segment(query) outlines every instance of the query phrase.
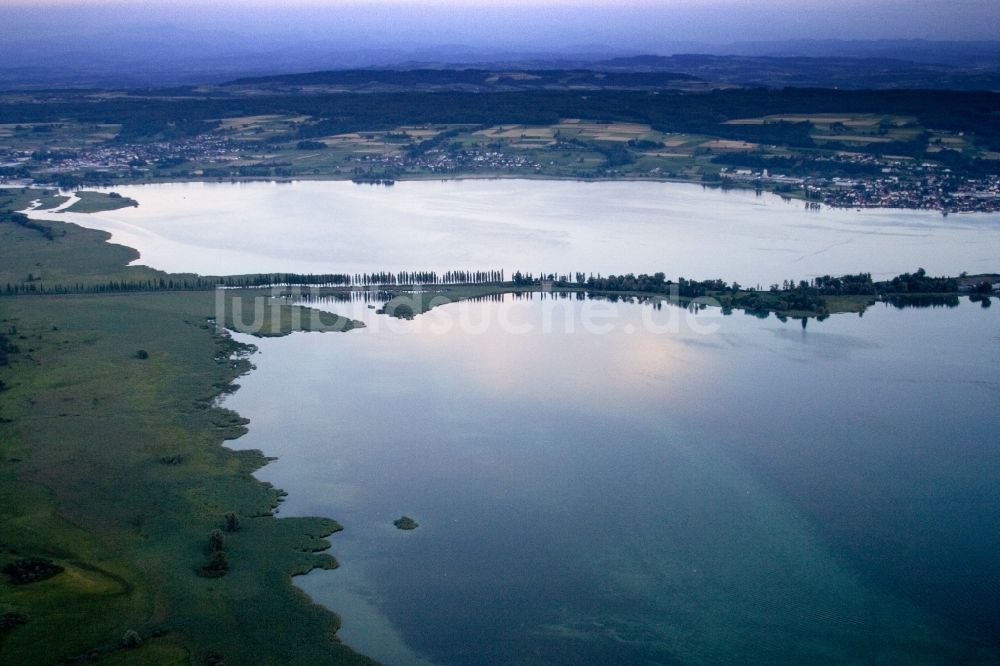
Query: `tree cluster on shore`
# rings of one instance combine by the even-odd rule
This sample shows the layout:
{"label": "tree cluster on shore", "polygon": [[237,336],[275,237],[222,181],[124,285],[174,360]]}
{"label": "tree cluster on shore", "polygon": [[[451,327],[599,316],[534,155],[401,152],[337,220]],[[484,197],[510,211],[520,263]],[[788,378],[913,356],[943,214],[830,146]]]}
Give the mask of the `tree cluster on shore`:
{"label": "tree cluster on shore", "polygon": [[784,280],[781,284],[773,283],[765,291],[759,287],[743,287],[737,283],[729,284],[722,280],[693,281],[680,278],[675,282],[666,279],[664,273],[599,277],[590,276],[584,284],[590,290],[613,292],[632,292],[675,295],[684,298],[697,298],[708,295],[719,297],[724,307],[736,307],[755,312],[777,311],[828,312],[826,296],[866,296],[887,298],[891,295],[909,294],[920,295],[956,294],[960,281],[953,277],[931,277],[920,267],[916,272],[902,274],[889,280],[874,282],[870,273],[847,274],[837,277],[826,275],[807,280]]}
{"label": "tree cluster on shore", "polygon": [[958,290],[958,279],[950,277],[934,277],[928,276],[923,268],[919,268],[914,274],[905,273],[892,279],[886,283],[878,283],[883,287],[882,292],[895,293],[951,293]]}
{"label": "tree cluster on shore", "polygon": [[[922,267],[915,272],[902,274],[887,281],[874,282],[870,273],[849,274],[838,276],[823,275],[809,280],[791,279],[769,285],[768,292],[810,292],[822,296],[843,296],[909,293],[953,293],[958,291],[959,279],[952,277],[930,277]],[[697,297],[712,293],[764,291],[759,287],[744,287],[737,283],[730,284],[722,280],[691,281],[681,277],[677,281],[667,280],[664,273],[634,275],[630,273],[621,276],[589,277],[584,284],[587,288],[605,291],[634,291],[648,293],[669,293],[675,287],[681,297]]]}
{"label": "tree cluster on shore", "polygon": [[52,241],[58,236],[65,236],[65,230],[58,233],[50,226],[41,223],[31,219],[25,214],[17,212],[2,212],[0,215],[0,223],[12,223],[25,228],[34,230],[39,232],[48,240]]}

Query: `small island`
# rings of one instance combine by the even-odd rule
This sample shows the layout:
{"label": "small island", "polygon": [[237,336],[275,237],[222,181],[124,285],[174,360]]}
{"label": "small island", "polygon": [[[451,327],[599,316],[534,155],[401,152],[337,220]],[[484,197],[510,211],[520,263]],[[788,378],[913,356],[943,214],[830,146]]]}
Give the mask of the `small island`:
{"label": "small island", "polygon": [[401,530],[414,530],[419,526],[417,522],[411,518],[407,516],[403,516],[393,521],[394,526]]}
{"label": "small island", "polygon": [[94,191],[77,191],[76,195],[78,200],[64,210],[65,212],[76,213],[94,213],[117,210],[123,208],[140,206],[137,201],[113,191],[106,193]]}

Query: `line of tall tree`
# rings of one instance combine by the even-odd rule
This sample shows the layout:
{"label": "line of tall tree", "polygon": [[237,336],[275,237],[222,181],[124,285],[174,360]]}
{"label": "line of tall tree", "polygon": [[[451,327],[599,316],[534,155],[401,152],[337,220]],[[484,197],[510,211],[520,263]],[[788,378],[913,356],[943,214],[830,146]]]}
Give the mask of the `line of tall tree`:
{"label": "line of tall tree", "polygon": [[162,291],[203,291],[216,289],[219,283],[216,278],[179,278],[168,278],[137,280],[111,280],[89,284],[79,283],[68,283],[46,284],[36,278],[22,283],[6,283],[0,294],[9,296],[22,295],[102,294],[110,293]]}
{"label": "line of tall tree", "polygon": [[[34,276],[21,283],[7,283],[0,292],[4,295],[33,294],[111,293],[125,292],[213,290],[217,288],[257,288],[286,286],[383,287],[429,285],[507,284],[503,270],[475,271],[456,270],[439,274],[433,271],[384,272],[348,274],[305,274],[283,273],[214,277],[191,277],[169,276],[139,280],[112,280],[96,283],[47,284]],[[537,286],[545,283],[564,288],[584,288],[590,291],[659,294],[675,294],[687,298],[726,294],[763,292],[760,286],[745,287],[719,279],[697,281],[682,277],[669,281],[663,272],[648,274],[599,275],[542,273],[536,274],[515,271],[510,282],[514,287]],[[915,272],[902,274],[886,281],[873,282],[870,272],[838,276],[823,275],[809,280],[788,280],[768,286],[767,293],[793,295],[797,303],[814,303],[827,296],[958,293],[959,278],[929,276],[922,267]]]}
{"label": "line of tall tree", "polygon": [[505,282],[504,270],[473,271],[461,270],[451,270],[440,274],[434,271],[404,271],[396,273],[385,272],[367,273],[355,273],[347,284],[359,286],[382,285],[422,285],[451,284],[499,284]]}
{"label": "line of tall tree", "polygon": [[169,276],[139,280],[112,280],[87,284],[83,283],[45,284],[38,276],[30,275],[21,283],[8,282],[0,292],[6,295],[33,294],[109,293],[152,291],[181,291],[212,290],[219,287],[232,288],[257,288],[298,285],[347,287],[466,284],[502,284],[505,278],[503,270],[470,271],[454,270],[439,274],[434,271],[403,271],[396,273],[385,272],[346,274],[342,273],[320,274],[277,273],[214,277],[189,277]]}
{"label": "line of tall tree", "polygon": [[351,275],[340,273],[317,274],[279,273],[267,273],[232,276],[225,276],[214,279],[216,284],[232,288],[240,288],[263,287],[281,285],[305,284],[312,285],[350,286],[354,281]]}
{"label": "line of tall tree", "polygon": [[251,287],[299,285],[345,286],[410,285],[464,284],[498,284],[504,282],[504,270],[469,271],[465,270],[451,270],[440,274],[435,271],[368,272],[349,274],[313,274],[279,273],[224,277],[218,278],[218,284],[228,287]]}

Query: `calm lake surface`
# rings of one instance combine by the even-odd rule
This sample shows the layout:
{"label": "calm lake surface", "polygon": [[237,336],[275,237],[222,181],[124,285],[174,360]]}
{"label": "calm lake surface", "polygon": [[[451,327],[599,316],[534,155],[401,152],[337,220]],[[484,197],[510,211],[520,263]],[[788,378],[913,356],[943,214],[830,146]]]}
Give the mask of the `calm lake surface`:
{"label": "calm lake surface", "polygon": [[[233,444],[279,456],[258,475],[290,491],[281,515],[332,515],[346,527],[331,539],[342,568],[296,579],[313,598],[343,615],[342,638],[355,648],[391,664],[996,663],[1000,622],[1000,446],[1000,310],[962,300],[958,307],[897,310],[881,304],[864,313],[802,323],[679,308],[537,296],[443,306],[409,323],[388,319],[357,303],[322,306],[367,321],[370,327],[341,334],[301,334],[257,341],[256,368],[225,404],[252,419],[249,434]],[[398,531],[391,522],[405,513],[421,523],[414,532]]]}
{"label": "calm lake surface", "polygon": [[[331,539],[342,568],[296,579],[315,600],[342,614],[344,642],[389,664],[1000,663],[1000,310],[962,300],[957,307],[897,310],[881,304],[864,313],[802,323],[674,308],[537,296],[448,305],[407,323],[377,315],[362,302],[318,305],[368,322],[365,330],[258,340],[257,368],[224,403],[251,419],[250,433],[233,444],[279,457],[258,474],[289,492],[281,514],[333,516],[346,527]],[[179,184],[116,188],[142,206],[98,215],[62,215],[83,225],[106,229],[157,268],[206,274],[477,269],[607,273],[664,271],[669,277],[716,278],[759,284],[830,273],[870,271],[878,278],[924,267],[933,274],[1000,269],[1000,216],[897,211],[809,211],[773,196],[672,184],[527,181],[401,182],[389,189],[338,183]],[[421,527],[404,533],[391,524],[405,514]]]}
{"label": "calm lake surface", "polygon": [[750,285],[868,270],[878,279],[923,267],[933,274],[995,271],[1000,263],[1000,213],[942,216],[938,213],[894,210],[805,210],[803,203],[751,192],[708,190],[696,185],[644,182],[595,182],[524,180],[454,180],[397,183],[394,187],[359,186],[349,182],[319,182],[222,184],[186,183],[115,188],[140,202],[140,207],[98,214],[61,214],[64,219],[111,232],[115,241],[140,250],[143,263],[168,271],[214,275],[271,272],[314,273],[452,269],[568,273],[664,272],[670,278],[724,279]]}

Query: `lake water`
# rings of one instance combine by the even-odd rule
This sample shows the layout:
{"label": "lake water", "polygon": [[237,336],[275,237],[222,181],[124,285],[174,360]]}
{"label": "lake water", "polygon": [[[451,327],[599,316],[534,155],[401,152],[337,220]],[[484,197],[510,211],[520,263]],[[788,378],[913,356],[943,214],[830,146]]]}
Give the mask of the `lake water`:
{"label": "lake water", "polygon": [[[1000,663],[1000,416],[1000,311],[963,300],[958,307],[896,310],[886,306],[808,323],[674,308],[539,295],[448,305],[409,322],[384,318],[359,302],[320,305],[370,324],[353,332],[257,340],[256,369],[224,403],[251,419],[250,434],[232,444],[279,456],[258,475],[290,492],[281,514],[333,516],[346,527],[331,539],[342,568],[296,579],[312,597],[343,615],[342,639],[388,664]],[[390,189],[335,183],[182,184],[116,188],[141,202],[138,209],[62,217],[107,230],[157,268],[206,274],[476,269],[609,273],[664,271],[669,277],[720,278],[751,284],[865,270],[880,278],[924,266],[931,274],[994,271],[1000,267],[1000,216],[896,211],[810,211],[776,197],[671,184],[516,181],[401,182]],[[405,513],[421,523],[413,532],[398,531],[391,522]]]}
{"label": "lake water", "polygon": [[189,183],[120,187],[116,190],[139,201],[140,207],[98,214],[61,214],[62,218],[111,232],[115,241],[139,249],[142,263],[170,271],[213,275],[270,272],[314,273],[452,269],[568,273],[665,272],[668,277],[733,280],[750,285],[861,271],[887,278],[922,266],[934,274],[994,271],[1000,264],[1000,214],[941,215],[930,211],[805,209],[803,203],[745,191],[708,190],[696,185],[643,182],[595,182],[523,180],[456,180],[397,183],[394,187],[359,186],[349,182],[320,182],[221,184]]}
{"label": "lake water", "polygon": [[[250,434],[233,444],[279,456],[258,475],[291,492],[280,514],[333,516],[346,526],[332,541],[342,567],[296,580],[314,599],[343,614],[342,639],[357,649],[391,664],[958,663],[1000,660],[1000,445],[1000,311],[963,300],[958,307],[896,310],[881,304],[864,313],[802,323],[645,305],[510,294],[502,300],[448,305],[409,322],[388,319],[358,303],[323,306],[367,321],[370,327],[345,333],[258,340],[257,368],[225,404],[251,418]],[[397,530],[391,522],[405,513],[421,525],[411,533]]]}

